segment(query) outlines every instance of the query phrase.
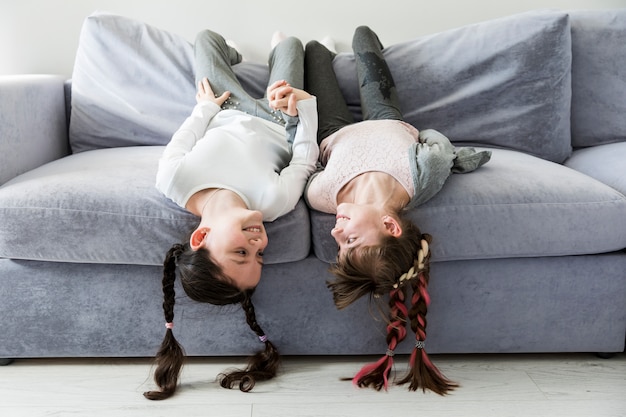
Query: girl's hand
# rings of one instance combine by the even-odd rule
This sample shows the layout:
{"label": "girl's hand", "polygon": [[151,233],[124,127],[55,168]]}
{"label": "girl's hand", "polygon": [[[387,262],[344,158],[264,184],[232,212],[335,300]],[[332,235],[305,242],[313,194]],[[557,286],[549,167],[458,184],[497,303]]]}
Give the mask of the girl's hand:
{"label": "girl's hand", "polygon": [[274,83],[267,87],[266,93],[267,99],[271,102],[277,99],[284,98],[284,94],[289,94],[293,89],[287,81],[283,80],[279,80],[274,82]]}
{"label": "girl's hand", "polygon": [[282,111],[284,113],[291,116],[297,116],[298,113],[296,105],[298,100],[306,99],[312,97],[310,94],[302,90],[294,88],[285,81],[284,80],[280,80],[269,86],[267,90],[267,97],[271,108]]}
{"label": "girl's hand", "polygon": [[205,102],[208,101],[216,103],[220,108],[224,102],[230,97],[230,92],[226,91],[221,95],[217,97],[216,96],[211,87],[208,78],[204,77],[198,84],[198,91],[196,95],[196,99],[197,103]]}
{"label": "girl's hand", "polygon": [[275,82],[267,88],[267,92],[266,94],[270,107],[276,110],[286,111],[287,109],[289,96],[292,94],[294,89],[284,80],[280,80]]}

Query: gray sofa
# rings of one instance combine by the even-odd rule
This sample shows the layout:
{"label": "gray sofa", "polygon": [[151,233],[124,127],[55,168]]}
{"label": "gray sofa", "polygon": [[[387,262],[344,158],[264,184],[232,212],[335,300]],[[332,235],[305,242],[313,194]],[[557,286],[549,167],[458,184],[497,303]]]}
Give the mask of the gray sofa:
{"label": "gray sofa", "polygon": [[[536,11],[488,21],[387,46],[384,51],[399,89],[406,120],[420,129],[433,128],[445,133],[456,145],[491,149],[492,161],[473,173],[452,176],[437,196],[409,213],[425,232],[433,234],[427,350],[431,353],[623,352],[626,332],[626,91],[625,9],[609,11]],[[71,81],[53,75],[0,77],[0,316],[4,318],[0,335],[0,358],[61,357],[153,357],[164,335],[161,283],[163,257],[172,243],[183,240],[198,220],[159,194],[154,185],[157,162],[166,142],[194,105],[192,45],[176,35],[121,16],[97,13],[85,19]],[[254,296],[259,322],[284,355],[384,354],[384,323],[365,299],[343,311],[336,310],[325,284],[337,249],[329,234],[335,217],[309,210],[302,200],[293,212],[267,225],[270,241],[261,283]],[[239,307],[218,307],[190,302],[179,288],[176,309],[176,335],[190,356],[248,355],[259,346]],[[357,118],[360,114],[352,54],[340,53],[334,63],[344,94]],[[262,95],[267,79],[267,67],[260,63],[244,62],[235,69],[249,92]],[[408,353],[413,344],[406,342],[397,351]]]}

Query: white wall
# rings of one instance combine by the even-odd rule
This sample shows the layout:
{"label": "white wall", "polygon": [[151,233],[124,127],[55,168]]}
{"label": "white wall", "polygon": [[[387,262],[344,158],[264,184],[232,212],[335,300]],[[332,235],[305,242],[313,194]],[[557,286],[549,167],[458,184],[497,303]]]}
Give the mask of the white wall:
{"label": "white wall", "polygon": [[49,73],[71,76],[81,25],[86,16],[97,10],[110,12],[137,19],[178,34],[192,42],[199,29],[210,28],[237,42],[247,60],[265,62],[272,33],[277,29],[298,37],[304,42],[330,35],[336,40],[339,51],[348,51],[353,30],[356,26],[364,24],[371,26],[379,35],[383,44],[387,45],[452,28],[534,9],[613,9],[626,7],[626,0],[436,0],[384,0],[380,1],[364,0],[281,0],[19,0],[0,0],[0,75],[27,73]]}

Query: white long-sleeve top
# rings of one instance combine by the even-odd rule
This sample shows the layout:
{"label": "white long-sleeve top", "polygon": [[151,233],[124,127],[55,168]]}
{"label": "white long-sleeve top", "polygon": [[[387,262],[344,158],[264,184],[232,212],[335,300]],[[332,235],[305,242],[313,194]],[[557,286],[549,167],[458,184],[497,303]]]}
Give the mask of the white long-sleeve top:
{"label": "white long-sleeve top", "polygon": [[201,102],[195,106],[192,113],[175,133],[160,159],[155,186],[166,196],[184,208],[190,197],[197,192],[209,188],[225,188],[237,193],[250,209],[262,211],[265,221],[272,221],[294,209],[302,194],[308,178],[315,171],[319,150],[316,140],[318,121],[315,97],[298,101],[297,108],[299,118],[292,145],[288,141],[285,127],[258,117],[249,115],[238,110],[223,110],[214,102]]}

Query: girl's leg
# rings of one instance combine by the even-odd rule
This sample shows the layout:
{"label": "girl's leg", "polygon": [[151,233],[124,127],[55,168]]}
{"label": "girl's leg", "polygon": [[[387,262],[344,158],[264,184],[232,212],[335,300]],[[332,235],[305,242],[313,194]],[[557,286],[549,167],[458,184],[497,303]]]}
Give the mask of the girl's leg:
{"label": "girl's leg", "polygon": [[[270,74],[268,86],[279,80],[284,80],[294,87],[299,89],[303,89],[304,81],[304,51],[303,46],[300,40],[294,37],[288,37],[277,44],[271,51],[268,62],[270,71]],[[286,123],[281,112],[271,109],[267,100],[263,99],[257,99],[258,116],[282,125]]]}
{"label": "girl's leg", "polygon": [[367,26],[360,26],[355,31],[352,44],[357,66],[357,73],[360,89],[361,106],[364,120],[380,120],[385,119],[402,120],[402,115],[394,81],[382,53],[382,46],[376,34]]}
{"label": "girl's leg", "polygon": [[345,126],[354,122],[353,117],[347,105],[339,87],[336,76],[334,72],[332,62],[335,55],[324,46],[316,41],[311,41],[306,46],[304,64],[305,86],[305,90],[316,97],[318,110],[318,143],[328,136]]}
{"label": "girl's leg", "polygon": [[300,89],[304,89],[304,51],[303,46],[300,40],[294,37],[288,37],[276,45],[271,51],[269,59],[270,76],[269,85],[278,80],[284,80],[294,87]]}
{"label": "girl's leg", "polygon": [[235,49],[226,44],[222,36],[209,30],[204,30],[197,35],[194,46],[195,58],[196,86],[201,79],[205,77],[209,80],[212,89],[218,96],[225,91],[230,91],[232,96],[222,105],[222,109],[236,109],[257,116],[259,112],[257,101],[246,92],[238,80],[231,66],[241,62],[242,57]]}

